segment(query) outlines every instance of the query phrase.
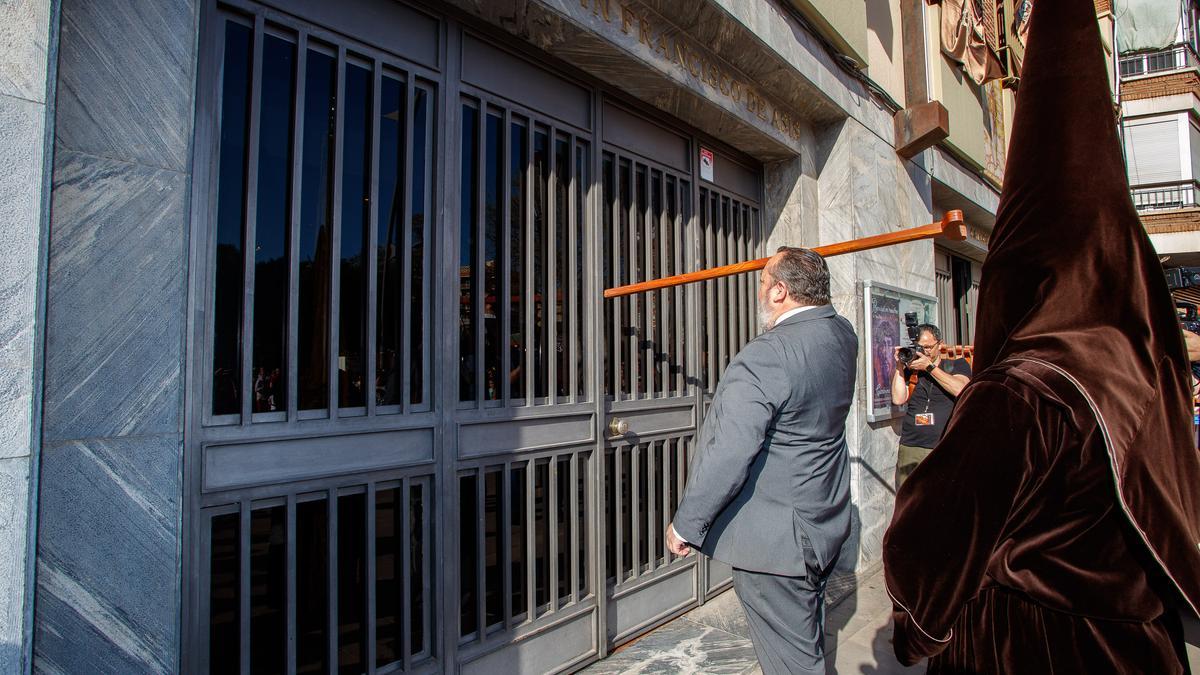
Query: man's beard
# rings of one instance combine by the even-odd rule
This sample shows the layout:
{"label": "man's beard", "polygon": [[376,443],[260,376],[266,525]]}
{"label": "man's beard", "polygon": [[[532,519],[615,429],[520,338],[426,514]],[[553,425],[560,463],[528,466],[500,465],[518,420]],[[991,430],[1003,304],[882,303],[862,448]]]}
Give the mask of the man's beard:
{"label": "man's beard", "polygon": [[766,305],[762,298],[759,298],[758,309],[758,317],[760,332],[765,332],[773,328],[774,324],[774,318],[770,310]]}

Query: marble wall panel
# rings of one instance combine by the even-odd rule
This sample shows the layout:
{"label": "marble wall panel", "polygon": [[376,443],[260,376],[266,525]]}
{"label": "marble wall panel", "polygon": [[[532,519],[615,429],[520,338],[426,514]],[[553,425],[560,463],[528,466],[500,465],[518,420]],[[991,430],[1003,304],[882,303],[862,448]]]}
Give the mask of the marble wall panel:
{"label": "marble wall panel", "polygon": [[5,168],[0,173],[0,222],[6,225],[0,228],[0,334],[0,411],[0,458],[26,456],[30,453],[34,350],[34,325],[36,314],[38,264],[42,217],[45,105],[0,94],[0,156],[4,156]]}
{"label": "marble wall panel", "polygon": [[18,98],[37,103],[46,103],[50,10],[51,3],[47,0],[9,0],[0,4],[0,95]]}
{"label": "marble wall panel", "polygon": [[191,132],[196,16],[194,2],[156,2],[137,0],[104,3],[66,0],[62,4],[56,138],[59,147],[179,171],[187,170]]}
{"label": "marble wall panel", "polygon": [[45,438],[52,440],[181,432],[183,337],[186,271],[187,176],[181,173],[61,150],[57,155],[52,204],[54,218],[50,243],[45,400]]}
{"label": "marble wall panel", "polygon": [[39,672],[65,672],[159,673],[177,670],[179,591],[178,579],[182,441],[175,435],[103,440],[72,441],[44,447],[42,454],[37,590],[35,656]]}
{"label": "marble wall panel", "polygon": [[24,639],[26,580],[26,559],[28,542],[29,510],[29,459],[25,457],[0,459],[0,673],[19,673],[22,669]]}

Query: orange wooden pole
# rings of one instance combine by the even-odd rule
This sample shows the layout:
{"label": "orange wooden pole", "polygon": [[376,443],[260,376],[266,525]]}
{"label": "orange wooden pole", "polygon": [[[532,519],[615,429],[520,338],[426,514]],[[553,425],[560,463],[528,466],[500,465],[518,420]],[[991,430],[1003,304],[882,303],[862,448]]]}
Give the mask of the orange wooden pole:
{"label": "orange wooden pole", "polygon": [[[902,243],[935,238],[959,241],[966,239],[966,228],[962,211],[952,210],[947,212],[941,221],[904,230],[819,247],[812,249],[825,257],[863,251]],[[691,283],[760,270],[765,267],[770,257],[758,259],[607,289],[603,293],[604,298],[614,298]]]}

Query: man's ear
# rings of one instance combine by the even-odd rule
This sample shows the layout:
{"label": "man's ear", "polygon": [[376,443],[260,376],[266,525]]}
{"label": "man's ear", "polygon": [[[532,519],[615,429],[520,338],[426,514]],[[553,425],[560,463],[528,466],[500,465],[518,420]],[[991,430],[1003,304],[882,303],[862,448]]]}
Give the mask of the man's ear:
{"label": "man's ear", "polygon": [[778,282],[771,290],[771,298],[774,303],[783,303],[787,296],[787,292],[783,285]]}

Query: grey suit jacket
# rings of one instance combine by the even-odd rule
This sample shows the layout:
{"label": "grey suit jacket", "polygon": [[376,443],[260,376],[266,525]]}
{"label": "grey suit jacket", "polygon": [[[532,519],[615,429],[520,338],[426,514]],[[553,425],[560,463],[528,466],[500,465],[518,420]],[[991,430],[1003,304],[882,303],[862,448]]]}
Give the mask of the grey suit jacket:
{"label": "grey suit jacket", "polygon": [[804,539],[808,540],[822,569],[835,559],[850,532],[849,463],[844,426],[852,400],[856,371],[858,343],[851,324],[828,305],[800,312],[751,341],[733,359],[722,376],[704,424],[683,497],[672,521],[678,534],[707,555],[744,570],[791,576],[805,576]]}

